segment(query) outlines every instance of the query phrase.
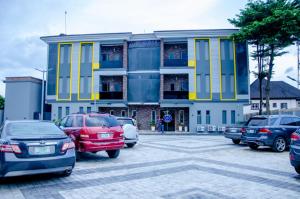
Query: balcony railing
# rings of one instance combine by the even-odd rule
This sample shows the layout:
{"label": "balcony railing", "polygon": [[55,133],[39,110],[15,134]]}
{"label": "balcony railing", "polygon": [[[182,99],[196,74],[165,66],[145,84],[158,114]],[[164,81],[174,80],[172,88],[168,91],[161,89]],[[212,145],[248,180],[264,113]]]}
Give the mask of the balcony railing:
{"label": "balcony railing", "polygon": [[162,98],[167,99],[188,99],[188,91],[164,91],[163,95],[164,97]]}
{"label": "balcony railing", "polygon": [[122,61],[101,61],[101,68],[122,68],[123,66],[123,65]]}
{"label": "balcony railing", "polygon": [[99,92],[100,96],[100,99],[123,99],[123,92]]}
{"label": "balcony railing", "polygon": [[177,66],[187,66],[188,64],[188,63],[187,59],[165,59],[164,62],[164,66],[168,67]]}

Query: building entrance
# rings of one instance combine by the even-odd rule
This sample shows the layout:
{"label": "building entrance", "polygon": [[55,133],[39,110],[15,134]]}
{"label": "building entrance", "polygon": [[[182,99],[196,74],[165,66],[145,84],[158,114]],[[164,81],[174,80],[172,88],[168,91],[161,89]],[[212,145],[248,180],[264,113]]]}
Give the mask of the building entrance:
{"label": "building entrance", "polygon": [[161,118],[163,119],[164,129],[166,131],[175,131],[175,111],[173,110],[161,110],[160,113]]}

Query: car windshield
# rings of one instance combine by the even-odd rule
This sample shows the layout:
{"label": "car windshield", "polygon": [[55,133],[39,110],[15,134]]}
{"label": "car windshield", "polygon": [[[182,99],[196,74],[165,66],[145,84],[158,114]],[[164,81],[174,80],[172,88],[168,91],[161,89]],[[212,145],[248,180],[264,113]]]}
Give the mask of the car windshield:
{"label": "car windshield", "polygon": [[123,125],[128,124],[134,125],[133,121],[130,119],[118,119],[119,124],[123,126]]}
{"label": "car windshield", "polygon": [[96,115],[98,116],[87,116],[86,119],[86,126],[89,127],[96,127],[100,126],[113,127],[120,126],[120,125],[116,119],[115,117],[111,116],[100,116]]}
{"label": "car windshield", "polygon": [[251,118],[248,122],[248,126],[267,126],[268,124],[268,118],[260,117],[262,118],[256,117],[255,118]]}
{"label": "car windshield", "polygon": [[60,130],[55,124],[47,122],[17,122],[13,123],[9,123],[7,126],[7,134],[13,136],[22,136],[43,135],[64,135],[63,131]]}

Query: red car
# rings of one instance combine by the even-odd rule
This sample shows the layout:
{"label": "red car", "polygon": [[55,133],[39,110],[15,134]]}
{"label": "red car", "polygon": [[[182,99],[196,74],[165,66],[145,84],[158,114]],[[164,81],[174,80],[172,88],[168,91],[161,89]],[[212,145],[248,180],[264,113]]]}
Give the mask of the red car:
{"label": "red car", "polygon": [[81,158],[80,157],[80,153],[85,152],[91,152],[95,153],[99,151],[106,151],[110,158],[117,158],[120,152],[120,149],[124,147],[124,135],[122,127],[119,124],[115,117],[108,114],[102,114],[92,113],[90,114],[75,114],[69,115],[62,119],[60,123],[60,127],[68,136],[72,138],[75,144],[77,153],[77,159]]}

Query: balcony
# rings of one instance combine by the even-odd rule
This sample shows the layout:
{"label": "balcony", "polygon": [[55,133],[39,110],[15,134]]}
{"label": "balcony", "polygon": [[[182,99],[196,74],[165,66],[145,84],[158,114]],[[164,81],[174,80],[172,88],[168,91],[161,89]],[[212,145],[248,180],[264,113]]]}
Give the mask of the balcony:
{"label": "balcony", "polygon": [[100,49],[101,54],[100,61],[101,68],[122,68],[123,66],[123,46],[118,45],[114,46],[111,46],[101,45],[101,51]]}
{"label": "balcony", "polygon": [[164,99],[188,99],[188,91],[164,91],[163,93]]}
{"label": "balcony", "polygon": [[165,43],[164,46],[164,67],[173,67],[188,66],[187,45],[186,41],[182,43]]}
{"label": "balcony", "polygon": [[120,92],[114,91],[112,92],[99,92],[100,95],[100,99],[110,99],[114,100],[123,99],[123,92]]}
{"label": "balcony", "polygon": [[164,59],[164,66],[166,67],[181,66],[187,66],[188,64],[188,63],[187,59]]}

